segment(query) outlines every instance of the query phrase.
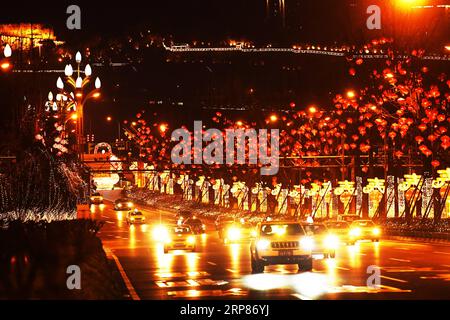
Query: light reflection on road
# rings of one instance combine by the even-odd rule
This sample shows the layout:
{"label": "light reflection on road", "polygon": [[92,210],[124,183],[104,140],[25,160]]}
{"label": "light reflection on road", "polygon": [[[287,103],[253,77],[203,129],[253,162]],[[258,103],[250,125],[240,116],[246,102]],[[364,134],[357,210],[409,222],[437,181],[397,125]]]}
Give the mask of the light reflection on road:
{"label": "light reflection on road", "polygon": [[325,261],[326,271],[329,281],[329,283],[335,286],[338,285],[337,265],[337,261],[334,259],[328,259]]}
{"label": "light reflection on road", "polygon": [[240,264],[241,250],[241,244],[232,244],[230,245],[229,246],[229,250],[231,257],[231,267],[236,273],[240,273],[241,272],[240,268],[241,262]]}
{"label": "light reflection on road", "polygon": [[350,267],[354,269],[359,268],[361,264],[360,253],[360,242],[359,244],[358,242],[351,246],[347,246],[347,251],[349,259],[349,263]]}
{"label": "light reflection on road", "polygon": [[157,261],[157,267],[158,273],[163,274],[167,274],[167,275],[172,273],[173,266],[174,256],[173,254],[164,254],[164,245],[160,243],[156,246],[155,250]]}

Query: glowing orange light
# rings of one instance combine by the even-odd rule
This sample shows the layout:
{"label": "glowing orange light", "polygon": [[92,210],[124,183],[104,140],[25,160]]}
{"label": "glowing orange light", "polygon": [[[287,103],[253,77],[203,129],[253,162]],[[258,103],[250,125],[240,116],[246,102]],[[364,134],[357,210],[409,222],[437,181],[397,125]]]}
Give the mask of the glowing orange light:
{"label": "glowing orange light", "polygon": [[316,107],[314,106],[310,106],[312,107],[309,107],[308,111],[313,114],[317,112],[318,111]]}
{"label": "glowing orange light", "polygon": [[270,117],[270,121],[273,122],[279,121],[278,120],[278,119],[277,115],[271,115]]}
{"label": "glowing orange light", "polygon": [[165,132],[167,131],[168,127],[166,124],[161,124],[159,127],[160,131],[164,133]]}
{"label": "glowing orange light", "polygon": [[77,120],[78,116],[75,112],[74,114],[71,115],[71,119],[73,120]]}
{"label": "glowing orange light", "polygon": [[348,90],[346,94],[349,99],[351,99],[355,98],[356,95],[354,91],[352,90]]}
{"label": "glowing orange light", "polygon": [[99,98],[101,94],[99,93],[101,92],[97,92],[93,94],[93,98]]}
{"label": "glowing orange light", "polygon": [[6,71],[6,70],[10,69],[11,65],[9,62],[4,62],[0,65],[1,69],[2,69]]}
{"label": "glowing orange light", "polygon": [[236,124],[238,126],[243,126],[243,122],[241,121],[237,121]]}
{"label": "glowing orange light", "polygon": [[76,95],[77,98],[80,98],[84,95],[80,92],[77,92]]}
{"label": "glowing orange light", "polygon": [[112,117],[109,116],[105,119],[109,122],[113,121],[112,120]]}
{"label": "glowing orange light", "polygon": [[405,9],[414,8],[412,7],[423,5],[425,1],[423,0],[397,0],[396,5]]}
{"label": "glowing orange light", "polygon": [[132,122],[131,124],[132,126],[136,126],[138,124],[136,122]]}
{"label": "glowing orange light", "polygon": [[445,49],[448,51],[450,51],[450,45],[446,45],[448,46],[445,46]]}

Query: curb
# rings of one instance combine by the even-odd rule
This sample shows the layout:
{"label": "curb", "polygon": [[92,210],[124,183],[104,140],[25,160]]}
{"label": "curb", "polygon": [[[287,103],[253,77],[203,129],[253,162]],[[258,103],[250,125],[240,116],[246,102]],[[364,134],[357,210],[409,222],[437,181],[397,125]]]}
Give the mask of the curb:
{"label": "curb", "polygon": [[104,246],[104,250],[108,259],[109,259],[114,263],[125,286],[132,300],[141,300],[137,293],[136,292],[130,280],[126,274],[124,269],[121,264],[118,258],[109,248],[105,247]]}

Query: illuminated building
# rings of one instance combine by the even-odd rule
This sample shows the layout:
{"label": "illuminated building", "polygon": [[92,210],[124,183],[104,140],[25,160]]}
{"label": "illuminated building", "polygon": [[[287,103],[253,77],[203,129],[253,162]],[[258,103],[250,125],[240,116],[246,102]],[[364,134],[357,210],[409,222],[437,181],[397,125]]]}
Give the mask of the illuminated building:
{"label": "illuminated building", "polygon": [[44,27],[44,25],[40,24],[20,23],[22,24],[6,24],[0,25],[0,36],[2,41],[9,44],[15,50],[29,50],[33,48],[40,47],[44,41],[50,41],[57,45],[63,44],[63,41],[58,41],[54,33],[53,29]]}

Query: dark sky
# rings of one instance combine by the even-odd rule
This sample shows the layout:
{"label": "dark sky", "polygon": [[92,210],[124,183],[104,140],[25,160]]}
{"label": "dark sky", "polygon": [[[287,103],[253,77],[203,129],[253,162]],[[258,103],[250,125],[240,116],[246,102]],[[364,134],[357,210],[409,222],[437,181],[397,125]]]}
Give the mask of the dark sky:
{"label": "dark sky", "polygon": [[[397,1],[377,0],[285,0],[286,12],[286,27],[279,31],[279,21],[268,21],[266,15],[266,0],[131,0],[123,1],[89,0],[67,0],[55,1],[42,0],[38,1],[3,1],[0,16],[0,23],[11,22],[41,22],[50,24],[64,40],[80,40],[95,34],[105,35],[126,32],[131,29],[143,26],[151,31],[165,36],[170,34],[180,41],[217,39],[222,40],[228,37],[240,37],[250,40],[269,39],[305,42],[326,43],[351,43],[364,41],[378,36],[390,34],[396,28],[396,35],[410,34],[412,36],[422,35],[431,41],[443,37],[448,39],[449,17],[444,10],[418,10],[406,11],[391,5]],[[366,8],[374,3],[382,7],[382,32],[368,31],[365,25],[367,17]],[[68,31],[65,25],[67,17],[66,8],[73,3],[79,5],[82,10],[82,32]],[[449,2],[444,0],[427,0],[428,4]],[[275,3],[279,0],[267,0]]]}
{"label": "dark sky", "polygon": [[74,0],[70,1],[43,1],[31,2],[10,2],[2,4],[2,8],[5,4],[9,10],[3,10],[0,14],[0,22],[17,22],[21,21],[38,22],[46,22],[54,26],[58,32],[65,32],[66,8],[72,4],[80,5],[82,12],[82,23],[83,33],[102,32],[118,32],[126,30],[135,25],[144,24],[155,26],[155,31],[183,34],[209,34],[213,36],[231,32],[241,32],[245,33],[245,29],[255,29],[255,21],[260,23],[264,17],[264,0],[190,0],[186,1],[174,0],[147,0],[107,1],[103,0],[87,1]]}

